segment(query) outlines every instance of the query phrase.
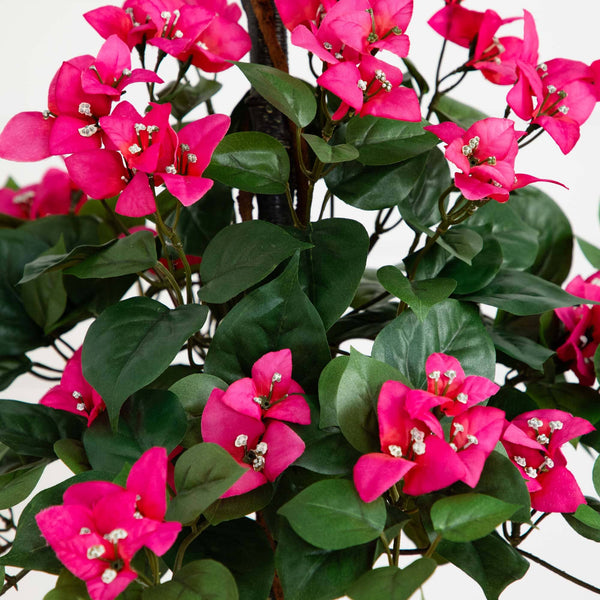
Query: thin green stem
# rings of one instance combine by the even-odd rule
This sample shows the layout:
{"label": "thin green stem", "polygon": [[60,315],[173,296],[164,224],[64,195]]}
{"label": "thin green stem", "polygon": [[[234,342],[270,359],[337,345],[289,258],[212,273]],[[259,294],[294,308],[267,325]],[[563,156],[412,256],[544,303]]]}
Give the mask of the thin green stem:
{"label": "thin green stem", "polygon": [[160,585],[160,568],[158,558],[156,554],[148,548],[144,548],[145,552],[153,577],[153,585]]}
{"label": "thin green stem", "polygon": [[293,201],[289,184],[289,182],[286,182],[286,186],[285,191],[289,209],[292,220],[295,228],[300,229],[305,229],[299,219],[295,209],[293,205]]}
{"label": "thin green stem", "polygon": [[333,194],[329,189],[325,195],[318,219],[319,221],[322,220],[327,205],[332,198]]}
{"label": "thin green stem", "polygon": [[438,534],[427,550],[424,555],[425,558],[431,558],[434,553],[438,545],[442,539],[442,535]]}
{"label": "thin green stem", "polygon": [[399,562],[400,552],[400,547],[401,541],[402,531],[401,528],[397,536],[395,537],[393,545],[393,550],[394,566],[398,566]]}
{"label": "thin green stem", "polygon": [[154,269],[169,285],[168,289],[174,293],[175,295],[172,299],[176,307],[184,304],[183,298],[181,294],[181,291],[177,282],[170,271],[161,263],[157,261],[154,266]]}
{"label": "thin green stem", "polygon": [[178,550],[173,568],[173,572],[176,573],[180,569],[183,564],[184,556],[187,549],[194,540],[205,530],[211,525],[208,521],[204,521],[202,524],[198,525],[194,524],[190,533],[182,542]]}
{"label": "thin green stem", "polygon": [[389,546],[389,542],[384,534],[385,533],[381,533],[379,537],[383,545],[386,555],[388,559],[389,566],[395,566],[394,559],[390,550]]}

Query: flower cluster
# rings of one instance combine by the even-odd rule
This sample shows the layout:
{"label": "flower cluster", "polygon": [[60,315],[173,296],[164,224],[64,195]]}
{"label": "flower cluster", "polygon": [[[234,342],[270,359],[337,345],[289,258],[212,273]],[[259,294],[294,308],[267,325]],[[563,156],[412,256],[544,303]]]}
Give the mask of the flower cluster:
{"label": "flower cluster", "polygon": [[[568,333],[567,339],[556,351],[559,359],[567,364],[577,376],[582,385],[592,386],[596,378],[593,358],[600,342],[600,305],[582,304],[574,307],[567,307],[555,309],[556,314],[562,322]],[[581,276],[576,276],[566,287],[566,291],[583,299],[594,301],[600,301],[600,270],[584,280]]]}
{"label": "flower cluster", "polygon": [[301,386],[292,379],[292,355],[289,349],[267,353],[253,364],[251,378],[244,378],[235,382],[225,391],[215,388],[212,392],[202,414],[201,428],[203,440],[217,444],[227,450],[246,471],[242,476],[222,497],[228,497],[244,493],[273,480],[304,452],[305,445],[301,438],[282,421],[305,425],[310,424],[310,411]]}
{"label": "flower cluster", "polygon": [[182,525],[177,522],[165,522],[166,502],[167,455],[164,448],[155,447],[145,452],[132,467],[125,487],[106,481],[91,481],[71,485],[64,494],[62,505],[49,507],[37,514],[36,521],[43,535],[62,563],[76,576],[85,581],[91,598],[95,600],[111,600],[120,594],[138,575],[131,566],[131,561],[138,550],[145,546],[159,556],[166,552],[175,541]]}
{"label": "flower cluster", "polygon": [[412,16],[413,0],[404,0],[392,4],[384,0],[340,0],[336,2],[297,2],[293,0],[278,0],[276,4],[286,27],[292,31],[291,40],[293,44],[306,49],[322,60],[326,69],[317,80],[318,84],[339,96],[343,102],[332,116],[334,120],[342,119],[352,107],[360,116],[369,115],[412,121],[421,121],[419,102],[413,90],[402,86],[402,72],[396,67],[374,56],[379,52],[385,50],[399,57],[406,57],[409,49],[409,40],[405,32]]}

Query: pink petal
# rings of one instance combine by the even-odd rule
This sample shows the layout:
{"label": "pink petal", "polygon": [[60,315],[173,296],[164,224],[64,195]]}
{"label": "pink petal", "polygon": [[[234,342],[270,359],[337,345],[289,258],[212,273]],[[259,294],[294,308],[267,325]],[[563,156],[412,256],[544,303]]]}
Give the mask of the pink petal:
{"label": "pink petal", "polygon": [[531,503],[532,509],[542,512],[552,512],[571,513],[575,512],[580,504],[586,504],[586,501],[573,475],[567,468],[556,466],[539,476],[538,479],[543,486],[541,490],[531,493]]}
{"label": "pink petal", "polygon": [[[286,394],[291,384],[292,368],[292,355],[290,349],[283,349],[278,351],[270,352],[264,355],[255,362],[252,368],[252,378],[258,395],[268,396],[272,388],[273,396],[277,398]],[[275,379],[280,379],[280,381],[273,381],[275,373],[281,375]]]}
{"label": "pink petal", "polygon": [[87,589],[92,600],[112,600],[124,591],[132,581],[137,578],[137,574],[129,568],[124,568],[119,571],[116,578],[109,584],[104,583],[101,578],[101,575],[86,580]]}
{"label": "pink petal", "polygon": [[119,197],[114,210],[119,214],[131,217],[140,217],[149,215],[156,211],[156,205],[153,193],[146,173],[139,170],[125,188]]}
{"label": "pink petal", "polygon": [[291,35],[291,41],[293,45],[303,48],[311,52],[321,60],[329,64],[335,64],[339,61],[329,51],[324,48],[322,43],[317,38],[314,32],[310,30],[304,25],[298,25],[293,31]]}
{"label": "pink petal", "polygon": [[137,502],[137,508],[144,517],[162,521],[166,512],[166,493],[167,459],[166,449],[161,447],[153,447],[142,454],[132,467],[127,480],[127,490],[135,493],[141,497]]}
{"label": "pink petal", "polygon": [[311,421],[309,405],[303,396],[304,392],[300,385],[292,381],[286,398],[282,400],[273,397],[278,402],[273,406],[271,406],[265,413],[263,417],[296,423],[304,425],[308,425]]}
{"label": "pink petal", "polygon": [[278,421],[270,421],[261,440],[268,444],[268,450],[265,456],[264,474],[269,481],[274,481],[277,477],[282,472],[298,458],[301,456],[305,449],[305,445],[302,439],[290,428],[286,425]]}
{"label": "pink petal", "polygon": [[455,184],[460,190],[464,197],[468,200],[480,200],[486,198],[491,198],[501,202],[506,202],[509,198],[509,191],[501,187],[497,187],[490,183],[486,183],[462,173],[455,174]]}
{"label": "pink petal", "polygon": [[186,176],[182,175],[163,173],[161,176],[165,185],[171,194],[177,198],[184,206],[191,206],[206,194],[212,187],[214,183],[213,180],[201,177]]}
{"label": "pink petal", "polygon": [[82,505],[62,506],[53,506],[43,510],[35,516],[39,528],[47,542],[53,547],[58,543],[68,538],[80,535],[80,531],[84,527],[94,531],[94,524],[91,510]]}
{"label": "pink petal", "polygon": [[195,121],[182,128],[178,133],[178,138],[180,143],[188,144],[197,158],[197,162],[190,165],[190,169],[189,173],[192,175],[200,175],[206,168],[210,162],[213,152],[227,132],[230,125],[230,119],[227,115],[214,114]]}
{"label": "pink petal", "polygon": [[401,424],[408,416],[405,406],[408,392],[411,392],[410,388],[401,382],[393,381],[386,381],[381,388],[378,399],[377,412],[378,416],[380,437],[382,444],[385,444],[385,439],[397,437],[397,431],[402,428]]}
{"label": "pink petal", "polygon": [[85,580],[100,576],[107,567],[107,563],[98,559],[87,559],[87,550],[93,546],[103,546],[106,551],[102,558],[112,559],[114,556],[111,545],[106,542],[101,536],[94,532],[89,534],[79,535],[71,538],[67,538],[60,542],[53,548],[58,558],[76,577]]}
{"label": "pink petal", "polygon": [[355,486],[361,499],[365,502],[372,502],[404,477],[404,475],[417,465],[415,463],[403,458],[398,458],[382,453],[370,453],[360,457],[353,469],[353,477]]}
{"label": "pink petal", "polygon": [[41,160],[50,156],[49,139],[55,118],[45,118],[41,112],[22,112],[11,118],[5,126],[0,135],[0,158],[14,161],[27,162]]}
{"label": "pink petal", "polygon": [[[450,396],[461,386],[465,378],[465,374],[459,361],[454,357],[441,353],[434,353],[429,356],[426,361],[425,369],[427,377],[427,382],[428,392],[436,394]],[[454,373],[454,378],[449,378],[445,373]]]}
{"label": "pink petal", "polygon": [[254,382],[251,378],[244,378],[231,384],[221,397],[221,401],[226,405],[235,411],[254,419],[258,420],[262,420],[262,410],[259,403],[255,402],[254,399],[258,394]]}
{"label": "pink petal", "polygon": [[390,118],[404,121],[415,122],[421,121],[421,113],[419,101],[414,90],[404,87],[393,87],[390,92],[381,91],[373,97],[368,100],[362,107],[360,111],[361,116],[368,114],[379,117],[386,118]]}
{"label": "pink petal", "polygon": [[70,177],[89,197],[96,199],[106,199],[117,195],[126,185],[122,178],[128,178],[129,173],[125,168],[119,152],[98,149],[74,154],[64,159]]}
{"label": "pink petal", "polygon": [[248,464],[248,469],[233,485],[220,497],[225,498],[245,493],[267,483],[267,479],[263,472],[259,471],[254,471]]}
{"label": "pink petal", "polygon": [[85,13],[83,17],[102,37],[106,39],[112,34],[117,34],[121,39],[126,40],[128,33],[132,27],[132,21],[130,16],[121,8],[114,6],[104,6]]}
{"label": "pink petal", "polygon": [[342,62],[331,66],[317,79],[317,83],[340,97],[345,103],[357,110],[361,110],[363,103],[363,92],[358,88],[358,83],[361,78],[359,69],[354,65],[348,62]]}
{"label": "pink petal", "polygon": [[122,487],[111,482],[105,481],[92,481],[88,482],[77,483],[68,487],[63,496],[64,505],[82,505],[91,508],[104,496],[124,491]]}

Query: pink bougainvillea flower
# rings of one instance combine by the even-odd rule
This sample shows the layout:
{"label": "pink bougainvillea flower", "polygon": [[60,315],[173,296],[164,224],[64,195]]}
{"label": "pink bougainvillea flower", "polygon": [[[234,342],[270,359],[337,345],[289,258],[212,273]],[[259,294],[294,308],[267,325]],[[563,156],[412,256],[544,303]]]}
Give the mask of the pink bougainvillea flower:
{"label": "pink bougainvillea flower", "polygon": [[494,407],[480,406],[473,406],[455,417],[452,422],[450,432],[450,445],[456,449],[457,456],[463,463],[465,467],[465,474],[461,480],[471,487],[475,487],[479,480],[485,461],[498,442],[505,426],[505,412]]}
{"label": "pink bougainvillea flower", "polygon": [[[556,351],[560,360],[568,364],[583,385],[592,386],[596,378],[593,358],[600,342],[600,306],[583,304],[578,306],[555,309],[555,313],[563,323],[568,333],[567,339]],[[566,291],[579,297],[594,301],[600,301],[600,270],[584,280],[578,275],[567,285]]]}
{"label": "pink bougainvillea flower", "polygon": [[90,94],[104,94],[118,99],[125,87],[133,83],[146,82],[163,83],[162,79],[154,72],[146,69],[137,69],[131,70],[131,53],[126,43],[121,40],[117,35],[110,35],[102,46],[94,62],[81,74],[83,91]]}
{"label": "pink bougainvillea flower", "polygon": [[39,403],[53,408],[70,412],[87,418],[88,426],[92,423],[99,413],[105,409],[105,404],[100,396],[85,379],[82,372],[81,353],[80,347],[67,362],[59,385],[52,387],[41,399]]}
{"label": "pink bougainvillea flower", "polygon": [[546,181],[563,185],[552,180],[541,179],[525,174],[516,174],[514,170],[515,158],[518,152],[518,140],[523,133],[515,130],[513,120],[497,118],[488,118],[476,122],[466,131],[454,123],[448,122],[427,126],[423,128],[432,132],[447,144],[445,155],[447,159],[458,167],[462,171],[455,174],[454,183],[467,200],[479,200],[488,198],[503,202],[507,201],[511,191],[537,181]]}
{"label": "pink bougainvillea flower", "polygon": [[567,442],[577,437],[593,431],[594,427],[586,420],[562,411],[553,409],[539,409],[522,414],[513,420],[503,435],[502,442],[510,458],[526,480],[531,499],[532,509],[544,512],[575,512],[578,506],[586,501],[573,475],[566,467],[566,460],[560,449]]}
{"label": "pink bougainvillea flower", "polygon": [[446,39],[468,49],[478,34],[485,13],[468,9],[461,6],[459,2],[446,2],[446,5],[429,19],[428,24],[440,35]]}
{"label": "pink bougainvillea flower", "polygon": [[519,117],[545,129],[565,155],[570,152],[580,137],[580,126],[590,117],[597,100],[596,90],[593,83],[591,68],[581,62],[564,59],[554,59],[535,67],[522,61],[517,61],[519,78],[507,96],[507,102]]}
{"label": "pink bougainvillea flower", "polygon": [[502,19],[494,10],[486,10],[480,25],[473,57],[465,64],[481,71],[485,78],[494,83],[501,85],[513,85],[517,78],[517,60],[533,65],[537,64],[539,40],[533,16],[524,9],[524,34],[522,40],[513,36],[497,37],[497,31],[501,26],[517,20],[517,18]]}
{"label": "pink bougainvillea flower", "polygon": [[127,483],[127,489],[107,481],[95,481],[76,484],[67,489],[63,497],[64,505],[48,507],[36,515],[36,521],[43,535],[62,563],[76,576],[85,581],[92,600],[111,600],[121,593],[137,576],[130,564],[135,553],[144,545],[160,556],[165,553],[174,542],[181,528],[181,523],[163,522],[166,509],[166,452],[164,448],[150,448],[132,467]]}
{"label": "pink bougainvillea flower", "polygon": [[365,55],[358,67],[349,62],[341,62],[331,66],[317,79],[317,83],[339,96],[342,100],[342,104],[332,117],[335,120],[342,119],[350,107],[354,108],[360,116],[370,115],[414,122],[421,120],[420,105],[414,90],[401,86],[402,74],[400,70],[370,55]]}
{"label": "pink bougainvillea flower", "polygon": [[387,50],[400,57],[407,57],[410,46],[409,38],[405,33],[412,17],[413,9],[413,0],[370,0],[373,17],[372,31],[369,37],[369,52],[374,48],[381,50]]}
{"label": "pink bougainvillea flower", "polygon": [[216,443],[229,452],[232,456],[246,471],[236,483],[223,494],[222,498],[242,494],[274,480],[304,452],[305,445],[301,438],[289,427],[279,421],[269,419],[263,421],[234,410],[223,401],[224,391],[216,388],[212,392],[203,411],[201,423],[202,438],[206,442]]}
{"label": "pink bougainvillea flower", "polygon": [[32,111],[19,113],[11,118],[0,133],[0,158],[21,162],[29,162],[41,160],[50,156],[49,139],[54,120],[48,113]]}
{"label": "pink bougainvillea flower", "polygon": [[231,384],[223,396],[222,401],[231,408],[243,414],[258,420],[266,418],[274,419],[306,425],[310,423],[310,409],[303,395],[304,391],[300,385],[292,379],[292,354],[288,348],[283,350],[267,353],[255,362],[252,368],[252,377],[239,380]]}
{"label": "pink bougainvillea flower", "polygon": [[444,441],[441,425],[430,413],[422,412],[416,417],[411,417],[406,407],[407,400],[412,390],[400,382],[386,381],[380,391],[377,407],[381,452],[367,454],[360,457],[354,468],[353,475],[355,485],[362,500],[366,502],[372,502],[395,484],[404,479],[403,492],[412,495],[421,495],[443,488],[465,477],[465,467],[454,449]]}
{"label": "pink bougainvillea flower", "polygon": [[177,143],[174,162],[165,166],[163,170],[156,178],[157,183],[162,181],[170,192],[185,206],[189,206],[201,198],[212,186],[214,181],[201,176],[210,162],[213,152],[228,130],[230,123],[229,117],[219,114],[214,114],[195,121],[182,128],[177,134]]}
{"label": "pink bougainvillea flower", "polygon": [[311,0],[307,1],[297,0],[274,0],[279,14],[286,28],[291,31],[301,24],[307,26],[312,23],[318,26],[329,9],[336,5],[336,0],[326,0],[322,3],[321,0]]}

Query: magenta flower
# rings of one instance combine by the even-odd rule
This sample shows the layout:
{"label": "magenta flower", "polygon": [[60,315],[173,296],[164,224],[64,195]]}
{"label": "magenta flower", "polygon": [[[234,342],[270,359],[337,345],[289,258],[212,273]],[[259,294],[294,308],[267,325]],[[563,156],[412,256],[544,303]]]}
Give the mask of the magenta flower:
{"label": "magenta flower", "polygon": [[95,481],[76,484],[67,489],[63,497],[64,505],[48,507],[36,515],[36,521],[43,535],[62,563],[76,576],[85,581],[92,600],[111,600],[120,594],[137,576],[130,563],[134,555],[144,545],[160,556],[165,553],[174,542],[181,528],[181,523],[163,522],[166,509],[166,486],[167,456],[164,448],[152,448],[143,454],[133,466],[129,475],[126,489],[107,481]]}
{"label": "magenta flower", "polygon": [[201,429],[204,442],[216,443],[228,451],[231,455],[246,471],[236,483],[223,494],[223,498],[245,493],[275,479],[304,452],[305,445],[301,438],[290,428],[279,421],[269,419],[263,421],[234,410],[223,401],[224,391],[216,388],[212,392],[202,414]]}
{"label": "magenta flower", "polygon": [[268,353],[256,361],[252,368],[252,377],[240,379],[229,386],[222,399],[223,403],[240,413],[259,420],[268,418],[296,423],[305,425],[310,423],[310,409],[304,397],[304,392],[301,386],[292,379],[292,355],[289,349],[282,350]]}
{"label": "magenta flower", "polygon": [[403,492],[412,495],[421,495],[443,488],[465,477],[466,473],[465,466],[454,449],[444,441],[442,428],[436,418],[425,410],[419,414],[411,416],[407,408],[412,390],[400,382],[386,381],[380,391],[377,407],[381,452],[367,454],[360,457],[354,468],[353,475],[355,485],[362,500],[366,502],[373,501],[395,484],[404,478]]}
{"label": "magenta flower", "polygon": [[544,512],[575,512],[578,506],[586,501],[572,473],[566,467],[566,460],[560,449],[568,441],[594,430],[592,424],[585,420],[562,411],[553,409],[541,409],[525,413],[514,419],[504,433],[502,442],[509,456],[525,479],[530,493],[532,509]]}
{"label": "magenta flower", "polygon": [[[556,351],[560,360],[568,364],[583,385],[592,386],[596,378],[593,358],[600,342],[600,306],[583,304],[578,306],[555,309],[555,313],[563,323],[569,334],[566,340]],[[600,301],[600,270],[584,280],[578,275],[566,286],[566,291],[576,296],[589,300]]]}
{"label": "magenta flower", "polygon": [[307,26],[312,23],[318,25],[328,11],[336,5],[336,0],[326,0],[324,3],[319,0],[310,0],[306,2],[301,0],[275,0],[276,7],[284,25],[289,31],[293,31],[300,24]]}
{"label": "magenta flower", "polygon": [[40,399],[39,403],[53,408],[70,412],[87,418],[88,426],[92,423],[99,413],[105,409],[104,402],[98,393],[85,379],[82,372],[81,349],[80,347],[67,362],[59,385],[53,387]]}
{"label": "magenta flower", "polygon": [[429,19],[428,24],[440,35],[446,39],[468,49],[478,34],[484,15],[484,13],[464,8],[459,2],[453,1],[450,2],[446,1],[446,5]]}

